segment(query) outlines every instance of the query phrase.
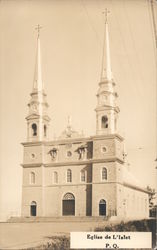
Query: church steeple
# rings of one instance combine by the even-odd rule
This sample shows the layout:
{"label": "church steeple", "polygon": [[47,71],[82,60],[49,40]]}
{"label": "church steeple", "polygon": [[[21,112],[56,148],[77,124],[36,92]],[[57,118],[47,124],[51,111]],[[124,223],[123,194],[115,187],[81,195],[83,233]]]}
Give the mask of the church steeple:
{"label": "church steeple", "polygon": [[41,56],[40,41],[40,31],[41,27],[39,24],[36,29],[37,29],[38,33],[37,38],[37,44],[36,59],[35,72],[34,76],[33,91],[42,91],[43,89],[42,75],[41,64]]}
{"label": "church steeple", "polygon": [[111,66],[110,51],[109,40],[108,23],[107,14],[109,13],[106,8],[105,15],[105,22],[104,39],[103,53],[102,62],[102,66],[101,77],[101,81],[107,80],[110,81],[114,78],[112,76]]}
{"label": "church steeple", "polygon": [[108,12],[106,8],[105,15],[105,22],[104,43],[103,50],[102,63],[102,67],[100,80],[99,87],[97,95],[97,106],[95,110],[96,112],[96,134],[100,135],[103,134],[114,134],[116,131],[117,120],[119,109],[116,105],[116,99],[117,95],[114,89],[115,83],[114,84],[111,68],[110,50],[109,41],[108,21],[107,16]]}
{"label": "church steeple", "polygon": [[31,99],[28,105],[29,109],[29,113],[27,117],[26,117],[28,129],[27,130],[27,137],[28,141],[40,141],[47,140],[48,138],[48,131],[49,123],[50,119],[47,113],[48,104],[46,100],[46,95],[44,89],[42,78],[41,60],[40,39],[40,31],[41,27],[38,25],[36,29],[37,29],[38,32],[37,37],[37,47],[36,56],[35,69],[33,85],[33,90],[31,94]]}

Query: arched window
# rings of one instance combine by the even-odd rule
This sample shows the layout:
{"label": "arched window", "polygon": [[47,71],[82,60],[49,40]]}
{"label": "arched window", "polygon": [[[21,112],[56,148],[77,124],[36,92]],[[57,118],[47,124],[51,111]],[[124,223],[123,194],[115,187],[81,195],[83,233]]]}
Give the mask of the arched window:
{"label": "arched window", "polygon": [[45,138],[47,134],[47,128],[45,124],[44,126],[44,134]]}
{"label": "arched window", "polygon": [[104,166],[102,169],[102,180],[107,180],[107,170]]}
{"label": "arched window", "polygon": [[58,183],[58,173],[55,171],[53,174],[53,181],[54,183]]}
{"label": "arched window", "polygon": [[35,184],[35,174],[36,173],[32,172],[30,174],[30,184]]}
{"label": "arched window", "polygon": [[101,121],[101,127],[104,128],[108,128],[108,118],[105,114],[105,116],[102,116]]}
{"label": "arched window", "polygon": [[32,134],[33,136],[37,136],[37,126],[34,122],[32,125]]}
{"label": "arched window", "polygon": [[73,194],[71,193],[66,193],[63,198],[63,200],[75,200],[75,198]]}
{"label": "arched window", "polygon": [[81,170],[81,182],[85,182],[85,170]]}
{"label": "arched window", "polygon": [[67,171],[67,182],[72,182],[72,172],[69,168]]}
{"label": "arched window", "polygon": [[34,201],[32,201],[30,207],[30,215],[32,216],[36,216],[37,212],[37,203]]}

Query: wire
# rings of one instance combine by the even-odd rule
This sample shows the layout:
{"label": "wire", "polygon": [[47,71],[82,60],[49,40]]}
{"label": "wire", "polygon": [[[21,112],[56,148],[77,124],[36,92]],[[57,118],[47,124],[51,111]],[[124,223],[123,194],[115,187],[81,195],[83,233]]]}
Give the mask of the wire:
{"label": "wire", "polygon": [[[128,12],[126,6],[126,2],[127,1],[123,0],[124,12],[126,16],[127,23],[129,32],[130,32],[130,36],[132,41],[133,48],[135,52],[135,55],[137,60],[136,60],[138,68],[137,73],[138,71],[139,80],[142,82],[144,82],[144,78],[142,73],[141,72],[139,65],[141,65],[138,54],[135,43],[135,38],[134,40],[133,32],[131,26],[130,20],[129,19]],[[142,92],[138,91],[140,95],[140,93]],[[137,86],[136,87],[137,89]]]}
{"label": "wire", "polygon": [[[155,77],[156,75],[156,83],[157,81],[157,32],[155,19],[154,8],[154,4],[153,0],[148,0],[147,3],[148,3],[148,7],[150,22],[152,34],[152,37],[155,38],[155,42],[154,40],[155,44],[154,42],[153,45],[155,52],[155,60],[156,72]],[[156,117],[156,124],[157,122],[157,115]],[[157,140],[156,142],[156,147],[157,145]],[[156,103],[157,105],[157,101],[156,99]],[[156,90],[157,92],[157,89]]]}
{"label": "wire", "polygon": [[[153,39],[154,37],[155,32],[154,28],[155,26],[154,27],[155,21],[153,25],[153,15],[154,17],[152,10],[152,5],[150,1],[151,0],[147,0],[148,6],[148,12],[150,23],[152,34]],[[155,53],[155,58],[156,68],[157,66],[157,58],[156,57],[157,51],[156,46],[157,46],[153,41],[153,45]]]}
{"label": "wire", "polygon": [[155,40],[156,50],[157,48],[157,31],[155,19],[154,6],[154,0],[150,0],[151,7],[152,17],[153,24],[154,34]]}
{"label": "wire", "polygon": [[[124,38],[120,27],[119,18],[117,17],[117,13],[116,13],[114,5],[112,0],[109,2],[111,3],[111,7],[113,11],[113,16],[115,17],[116,21],[116,25],[119,31],[119,34],[121,39],[121,43],[123,47],[124,54],[126,55],[126,58],[128,62],[128,64],[132,77],[135,75],[134,72],[133,66],[130,60],[127,50]],[[125,69],[123,64],[121,66],[123,67],[123,71]]]}
{"label": "wire", "polygon": [[102,47],[101,44],[102,44],[98,34],[96,30],[90,17],[89,13],[85,4],[83,0],[80,0],[80,1],[82,4],[83,9],[87,17],[88,22],[91,28],[95,34],[96,37],[100,46]]}

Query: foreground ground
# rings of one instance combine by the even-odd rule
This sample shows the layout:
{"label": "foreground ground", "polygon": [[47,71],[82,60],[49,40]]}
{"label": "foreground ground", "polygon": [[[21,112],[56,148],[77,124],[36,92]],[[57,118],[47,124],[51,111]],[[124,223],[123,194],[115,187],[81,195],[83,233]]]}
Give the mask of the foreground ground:
{"label": "foreground ground", "polygon": [[154,245],[155,247],[155,220],[132,221],[125,223],[122,222],[116,225],[112,222],[101,220],[103,221],[89,221],[83,222],[75,221],[71,222],[67,221],[53,222],[32,222],[12,223],[14,222],[6,223],[0,223],[0,249],[39,249],[44,249],[69,250],[69,232],[72,231],[132,231],[149,231],[153,232],[153,237]]}
{"label": "foreground ground", "polygon": [[49,237],[51,236],[60,235],[69,235],[70,230],[71,231],[93,231],[95,227],[96,227],[105,223],[106,224],[107,222],[74,222],[31,222],[27,223],[26,222],[22,223],[0,223],[0,249],[25,249],[29,247],[37,246],[44,243],[45,242],[47,242]]}

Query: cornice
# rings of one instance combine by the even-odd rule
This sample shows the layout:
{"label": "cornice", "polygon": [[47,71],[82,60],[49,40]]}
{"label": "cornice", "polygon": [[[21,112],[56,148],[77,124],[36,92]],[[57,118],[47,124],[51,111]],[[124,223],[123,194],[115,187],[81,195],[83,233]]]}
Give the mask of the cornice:
{"label": "cornice", "polygon": [[22,167],[26,168],[39,167],[43,166],[45,164],[41,163],[24,163],[19,165],[23,166]]}
{"label": "cornice", "polygon": [[99,86],[103,85],[103,84],[107,85],[112,84],[114,87],[116,85],[113,79],[111,80],[105,79],[101,79],[100,83],[99,81]]}
{"label": "cornice", "polygon": [[74,143],[73,144],[79,143],[90,142],[98,140],[111,139],[115,139],[115,138],[121,141],[125,140],[124,139],[123,137],[116,133],[117,134],[103,135],[94,135],[90,137],[74,138],[65,139],[61,139],[49,141],[43,141],[25,142],[21,143],[22,145],[27,147],[28,146],[40,146],[38,145],[51,146],[62,145]]}
{"label": "cornice", "polygon": [[24,119],[29,120],[42,118],[44,120],[50,121],[51,120],[49,116],[47,115],[42,115],[42,116],[38,114],[34,114],[36,113],[32,114],[29,115]]}
{"label": "cornice", "polygon": [[118,113],[120,111],[119,107],[116,106],[106,105],[101,106],[103,105],[99,106],[98,105],[95,109],[96,113],[98,111],[110,110],[114,111]]}
{"label": "cornice", "polygon": [[31,94],[30,92],[30,96],[42,94],[43,95],[46,97],[47,95],[44,91],[43,89],[40,93],[38,90],[34,90]]}
{"label": "cornice", "polygon": [[149,194],[153,194],[152,193],[143,188],[132,185],[125,183],[118,182],[114,181],[107,181],[105,182],[92,182],[76,183],[66,183],[60,184],[44,185],[45,184],[41,185],[36,184],[32,185],[23,185],[24,188],[31,188],[42,187],[42,188],[49,187],[47,188],[56,187],[73,186],[78,186],[95,185],[100,185],[117,184],[123,186],[139,191]]}
{"label": "cornice", "polygon": [[[31,105],[31,104],[35,104],[39,105],[41,103],[37,100],[33,100],[33,99],[27,104],[29,108]],[[47,107],[49,107],[48,103],[46,101],[41,104],[44,105]]]}
{"label": "cornice", "polygon": [[102,94],[107,94],[115,96],[116,92],[115,91],[113,92],[109,90],[105,90],[103,89],[101,90],[102,89],[98,90],[98,94],[97,92],[96,96],[100,96]]}
{"label": "cornice", "polygon": [[111,139],[115,139],[116,138],[120,140],[121,141],[123,141],[125,139],[117,133],[113,134],[107,135],[96,135],[92,136],[93,141],[94,140],[98,140]]}
{"label": "cornice", "polygon": [[148,193],[152,193],[150,192],[145,188],[138,186],[125,182],[123,182],[122,185],[126,187],[130,188],[143,192]]}
{"label": "cornice", "polygon": [[89,165],[99,163],[113,162],[117,162],[121,164],[122,164],[125,162],[120,159],[116,157],[109,157],[111,158],[103,159],[92,159],[86,160],[70,161],[57,162],[45,163],[26,163],[26,164],[24,163],[20,165],[25,168],[38,167],[42,167],[40,166],[47,167],[54,167],[67,166],[84,165]]}
{"label": "cornice", "polygon": [[114,157],[111,158],[103,159],[97,159],[81,160],[77,161],[65,162],[66,161],[62,162],[46,163],[42,164],[46,167],[54,167],[54,166],[56,167],[59,166],[57,167],[62,166],[67,166],[82,165],[89,165],[99,163],[114,162],[118,162],[122,164],[125,162],[120,159],[116,157],[112,158]]}

